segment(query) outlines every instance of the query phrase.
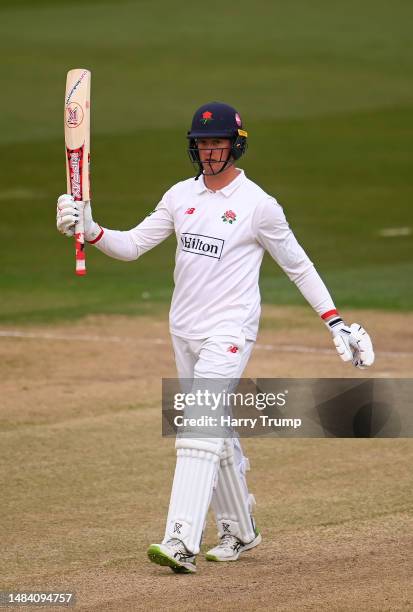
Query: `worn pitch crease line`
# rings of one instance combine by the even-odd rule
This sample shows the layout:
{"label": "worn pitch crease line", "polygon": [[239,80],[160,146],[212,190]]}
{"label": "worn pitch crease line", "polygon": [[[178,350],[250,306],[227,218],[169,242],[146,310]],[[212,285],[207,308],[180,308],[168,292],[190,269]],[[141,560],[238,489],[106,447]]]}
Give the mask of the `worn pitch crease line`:
{"label": "worn pitch crease line", "polygon": [[[116,343],[135,344],[139,342],[148,341],[158,345],[165,345],[170,342],[161,338],[137,338],[133,340],[127,338],[116,336],[106,336],[73,334],[67,335],[46,333],[42,334],[17,330],[0,330],[0,337],[9,338],[37,339],[42,340],[72,341],[95,342],[109,342]],[[300,353],[335,354],[334,349],[326,349],[296,345],[283,345],[263,344],[257,343],[255,349],[259,350]],[[384,351],[380,351],[380,355],[391,357],[413,357],[413,352]]]}

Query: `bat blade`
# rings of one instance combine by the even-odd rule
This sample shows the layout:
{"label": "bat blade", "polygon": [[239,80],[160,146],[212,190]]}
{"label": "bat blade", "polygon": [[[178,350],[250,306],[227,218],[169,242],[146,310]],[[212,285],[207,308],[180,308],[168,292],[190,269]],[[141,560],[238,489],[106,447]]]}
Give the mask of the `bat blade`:
{"label": "bat blade", "polygon": [[[66,163],[67,193],[71,194],[77,202],[85,202],[90,200],[90,92],[91,72],[86,69],[73,69],[67,73],[64,109],[64,126],[66,153]],[[83,207],[81,210],[75,230],[76,275],[86,275],[84,232]]]}

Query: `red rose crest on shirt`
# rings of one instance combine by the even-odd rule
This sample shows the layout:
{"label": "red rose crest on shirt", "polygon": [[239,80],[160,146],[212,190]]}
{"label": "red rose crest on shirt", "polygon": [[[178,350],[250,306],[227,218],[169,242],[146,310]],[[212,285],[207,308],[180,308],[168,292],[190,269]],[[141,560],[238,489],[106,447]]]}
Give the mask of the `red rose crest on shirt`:
{"label": "red rose crest on shirt", "polygon": [[224,213],[221,218],[222,218],[223,222],[231,224],[236,221],[236,214],[234,211],[230,210],[229,210]]}

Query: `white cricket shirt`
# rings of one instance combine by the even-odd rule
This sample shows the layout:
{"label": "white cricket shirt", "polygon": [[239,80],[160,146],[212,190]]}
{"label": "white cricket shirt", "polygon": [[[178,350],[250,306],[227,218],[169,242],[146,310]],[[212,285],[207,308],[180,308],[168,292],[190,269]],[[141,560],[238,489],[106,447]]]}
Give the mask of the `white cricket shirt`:
{"label": "white cricket shirt", "polygon": [[206,187],[202,175],[197,182],[192,178],[178,183],[166,192],[156,209],[137,226],[128,232],[105,230],[102,239],[95,245],[101,250],[114,257],[133,260],[160,243],[175,231],[177,239],[176,259],[174,275],[175,286],[170,312],[170,329],[172,334],[189,339],[199,339],[221,334],[238,336],[241,332],[249,339],[256,340],[260,314],[259,272],[265,248],[297,286],[319,315],[335,307],[325,286],[308,257],[293,235],[280,204],[240,171],[239,175],[223,189],[213,192]]}

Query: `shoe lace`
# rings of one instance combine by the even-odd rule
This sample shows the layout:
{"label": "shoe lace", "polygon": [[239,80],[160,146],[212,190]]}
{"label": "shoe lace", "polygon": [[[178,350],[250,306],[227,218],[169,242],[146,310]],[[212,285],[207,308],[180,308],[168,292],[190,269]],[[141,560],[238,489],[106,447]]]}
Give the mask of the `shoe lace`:
{"label": "shoe lace", "polygon": [[190,559],[194,557],[194,555],[188,551],[182,541],[178,539],[174,538],[175,539],[168,540],[167,545],[173,550],[173,554],[175,557],[179,554],[179,560]]}
{"label": "shoe lace", "polygon": [[221,538],[219,545],[218,544],[219,548],[226,549],[235,550],[239,543],[239,539],[234,536],[230,534],[224,534]]}

